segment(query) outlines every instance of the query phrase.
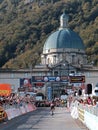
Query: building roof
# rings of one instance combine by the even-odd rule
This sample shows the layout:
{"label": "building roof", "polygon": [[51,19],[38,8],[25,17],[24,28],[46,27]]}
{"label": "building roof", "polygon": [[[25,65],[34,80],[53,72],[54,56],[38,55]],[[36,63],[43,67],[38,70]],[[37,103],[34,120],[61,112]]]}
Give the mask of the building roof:
{"label": "building roof", "polygon": [[64,48],[64,50],[67,49],[74,49],[83,50],[84,52],[85,48],[83,42],[79,35],[75,32],[69,29],[68,26],[68,22],[69,18],[67,14],[66,15],[64,11],[63,13],[60,17],[60,26],[59,30],[51,34],[47,39],[44,45],[43,50],[44,52],[48,50],[49,51],[51,49],[59,49],[63,48],[62,49]]}
{"label": "building roof", "polygon": [[51,34],[47,39],[44,45],[43,50],[46,51],[44,50],[54,49],[65,48],[68,49],[66,48],[80,49],[85,50],[85,48],[82,40],[79,35],[75,32],[67,28],[63,28],[65,29],[61,29]]}

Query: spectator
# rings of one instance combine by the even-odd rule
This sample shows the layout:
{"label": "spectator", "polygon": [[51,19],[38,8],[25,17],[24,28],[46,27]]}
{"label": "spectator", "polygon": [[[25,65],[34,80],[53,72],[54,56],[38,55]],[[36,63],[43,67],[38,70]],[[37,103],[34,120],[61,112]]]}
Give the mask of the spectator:
{"label": "spectator", "polygon": [[92,100],[90,96],[89,95],[87,99],[87,104],[90,105],[94,104],[92,102]]}
{"label": "spectator", "polygon": [[95,99],[93,99],[93,106],[96,106],[97,104]]}

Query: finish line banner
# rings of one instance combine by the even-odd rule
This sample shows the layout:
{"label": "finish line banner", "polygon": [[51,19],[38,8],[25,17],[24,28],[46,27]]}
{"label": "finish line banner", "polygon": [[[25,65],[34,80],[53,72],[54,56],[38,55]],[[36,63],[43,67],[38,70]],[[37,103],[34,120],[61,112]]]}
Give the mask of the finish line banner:
{"label": "finish line banner", "polygon": [[32,76],[32,82],[68,82],[68,77],[66,76],[59,77],[58,75],[57,77],[51,76]]}
{"label": "finish line banner", "polygon": [[32,76],[32,82],[36,82],[34,83],[39,82],[64,82],[77,83],[85,83],[85,76],[68,76],[70,77],[66,76],[56,76],[58,77],[52,76]]}

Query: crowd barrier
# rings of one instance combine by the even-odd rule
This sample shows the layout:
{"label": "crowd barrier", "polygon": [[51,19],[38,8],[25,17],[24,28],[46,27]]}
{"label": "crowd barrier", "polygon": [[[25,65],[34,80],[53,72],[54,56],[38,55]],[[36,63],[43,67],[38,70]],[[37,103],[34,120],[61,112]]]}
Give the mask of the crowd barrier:
{"label": "crowd barrier", "polygon": [[79,106],[75,105],[75,102],[73,106],[72,104],[71,110],[70,108],[71,115],[74,119],[78,119],[84,124],[91,130],[98,130],[98,126],[97,128],[98,124],[98,108],[95,107],[95,109],[93,105],[92,107],[86,106],[85,107],[82,105],[77,105]]}
{"label": "crowd barrier", "polygon": [[32,104],[26,104],[25,106],[21,106],[18,108],[11,108],[4,110],[6,111],[8,120],[12,120],[11,119],[26,113],[29,112],[36,110],[36,106]]}
{"label": "crowd barrier", "polygon": [[84,123],[84,110],[80,108],[78,108],[78,117],[80,121]]}
{"label": "crowd barrier", "polygon": [[97,128],[98,124],[98,117],[97,116],[90,113],[86,111],[85,112],[85,125],[91,130],[98,130],[98,126]]}

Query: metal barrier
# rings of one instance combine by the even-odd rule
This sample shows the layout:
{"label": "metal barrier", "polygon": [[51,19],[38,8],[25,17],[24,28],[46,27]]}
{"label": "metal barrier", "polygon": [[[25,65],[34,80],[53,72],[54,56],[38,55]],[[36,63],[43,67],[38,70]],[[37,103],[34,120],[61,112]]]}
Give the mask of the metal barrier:
{"label": "metal barrier", "polygon": [[8,120],[9,120],[18,116],[26,113],[29,112],[36,110],[36,106],[33,104],[28,103],[28,104],[21,106],[18,107],[14,106],[5,110],[7,114],[8,118]]}
{"label": "metal barrier", "polygon": [[78,116],[79,120],[81,120],[83,123],[84,121],[84,110],[79,108],[78,109],[78,114],[79,118]]}
{"label": "metal barrier", "polygon": [[[86,125],[88,129],[89,128],[91,130],[98,130],[97,126],[98,124],[98,106],[96,106],[85,104],[85,105],[81,103],[80,102],[77,106],[76,103],[74,102],[75,103],[71,106],[73,106],[71,110],[71,114],[73,118],[77,117],[73,115],[76,115],[74,113],[78,113],[78,117],[75,119],[79,119],[82,123]],[[75,112],[76,110],[78,111],[76,112]],[[77,107],[78,109],[76,109]],[[75,111],[74,110],[75,108]]]}
{"label": "metal barrier", "polygon": [[78,107],[78,109],[81,109],[86,111],[94,115],[98,116],[98,107],[97,106],[87,105],[89,104],[84,105],[80,103]]}

